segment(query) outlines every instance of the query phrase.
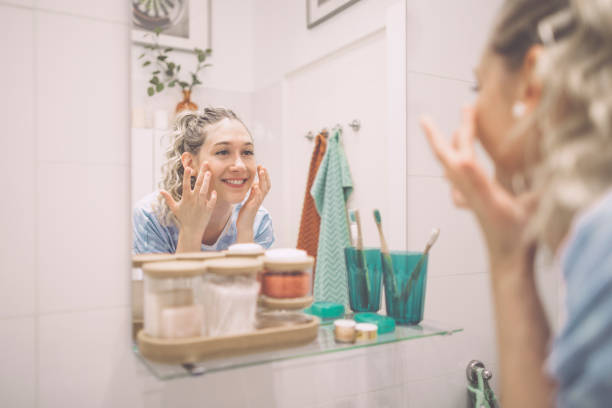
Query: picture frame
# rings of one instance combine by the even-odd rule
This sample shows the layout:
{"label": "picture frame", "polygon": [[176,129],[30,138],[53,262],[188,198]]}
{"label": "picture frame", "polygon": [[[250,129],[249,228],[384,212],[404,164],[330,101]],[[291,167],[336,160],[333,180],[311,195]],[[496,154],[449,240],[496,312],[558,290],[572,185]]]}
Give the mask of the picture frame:
{"label": "picture frame", "polygon": [[[176,0],[170,3],[177,8],[169,11],[167,3],[161,0],[146,1],[140,0],[130,0],[132,5],[132,42],[139,44],[153,44],[150,34],[154,33],[154,27],[159,27],[158,21],[166,25],[159,37],[159,45],[192,52],[194,48],[205,49],[210,48],[210,28],[211,0]],[[173,15],[159,17],[146,15],[145,5],[157,4],[164,3],[164,12],[173,13]],[[157,10],[161,14],[162,6]],[[183,10],[177,9],[184,6]]]}
{"label": "picture frame", "polygon": [[311,29],[336,15],[360,0],[306,0],[307,12],[307,28]]}

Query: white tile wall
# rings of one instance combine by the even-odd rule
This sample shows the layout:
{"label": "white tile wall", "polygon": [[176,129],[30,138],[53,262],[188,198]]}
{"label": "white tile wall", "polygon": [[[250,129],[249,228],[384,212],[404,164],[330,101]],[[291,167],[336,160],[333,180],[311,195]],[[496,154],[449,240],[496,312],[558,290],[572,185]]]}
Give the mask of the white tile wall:
{"label": "white tile wall", "polygon": [[131,2],[111,1],[105,1],[89,2],[78,0],[34,0],[35,6],[41,10],[57,12],[82,17],[89,17],[98,20],[104,20],[128,24],[131,7]]}
{"label": "white tile wall", "polygon": [[22,408],[36,407],[37,397],[36,387],[37,379],[36,354],[36,338],[35,319],[31,317],[23,318],[6,319],[0,320],[0,344],[2,344],[2,351],[0,355],[0,407],[18,407]]}
{"label": "white tile wall", "polygon": [[[128,153],[125,134],[129,124],[129,69],[128,65],[129,49],[129,31],[127,25],[45,12],[37,10],[35,31],[36,51],[36,80],[37,88],[36,103],[37,111],[38,159],[46,161],[128,164]],[[63,95],[62,99],[58,102],[58,95]]]}
{"label": "white tile wall", "polygon": [[502,0],[489,1],[469,0],[457,2],[441,0],[422,1],[418,0],[407,0],[407,47],[408,51],[407,68],[411,71],[452,78],[473,81],[472,69],[478,62],[495,13]]}
{"label": "white tile wall", "polygon": [[110,165],[58,164],[43,162],[39,166],[38,253],[40,265],[39,271],[40,313],[128,305],[129,259],[130,242],[129,181],[129,166]]}
{"label": "white tile wall", "polygon": [[66,407],[70,406],[91,407],[134,407],[142,404],[141,380],[136,373],[138,362],[132,354],[130,337],[131,329],[129,308],[123,307],[95,311],[45,315],[39,317],[38,334],[38,360],[40,407]]}
{"label": "white tile wall", "polygon": [[0,151],[4,152],[3,158],[0,162],[0,172],[3,176],[1,184],[6,195],[0,213],[0,224],[10,237],[0,247],[0,318],[11,316],[30,315],[35,312],[36,268],[36,259],[33,255],[36,251],[36,144],[34,129],[35,106],[32,101],[34,95],[33,74],[33,11],[25,9],[10,7],[0,5],[0,23],[5,32],[0,38],[0,47],[5,55],[11,55],[11,58],[4,58],[0,68],[0,77],[4,79],[3,96],[0,100],[0,113],[2,111],[3,135],[0,139]]}

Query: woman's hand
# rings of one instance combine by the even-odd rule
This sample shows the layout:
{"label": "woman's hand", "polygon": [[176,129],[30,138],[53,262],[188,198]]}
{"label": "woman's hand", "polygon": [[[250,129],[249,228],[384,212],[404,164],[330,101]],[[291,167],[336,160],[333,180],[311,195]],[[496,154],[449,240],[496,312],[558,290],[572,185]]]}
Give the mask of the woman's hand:
{"label": "woman's hand", "polygon": [[475,214],[484,233],[488,248],[491,265],[493,270],[500,266],[526,261],[526,257],[530,256],[528,249],[529,245],[523,241],[523,234],[527,221],[535,208],[536,201],[533,193],[527,193],[520,196],[511,195],[498,181],[489,177],[482,166],[477,162],[474,149],[475,129],[475,118],[473,109],[469,107],[463,109],[461,126],[453,135],[452,144],[448,143],[429,119],[423,118],[420,123],[437,158],[444,167],[446,178],[452,183],[453,199],[456,205],[471,209]]}
{"label": "woman's hand", "polygon": [[182,197],[177,203],[168,192],[162,190],[161,193],[170,209],[177,219],[180,227],[179,236],[179,242],[177,248],[177,252],[181,252],[200,251],[202,238],[216,203],[217,195],[214,190],[209,194],[211,175],[208,166],[208,162],[204,162],[201,166],[193,191],[191,188],[191,175],[193,171],[190,167],[186,167],[184,171],[183,180]]}
{"label": "woman's hand", "polygon": [[254,182],[251,187],[250,195],[241,208],[237,220],[237,243],[253,242],[253,226],[256,214],[264,199],[271,187],[270,177],[268,171],[262,166],[257,166],[257,169],[259,180]]}

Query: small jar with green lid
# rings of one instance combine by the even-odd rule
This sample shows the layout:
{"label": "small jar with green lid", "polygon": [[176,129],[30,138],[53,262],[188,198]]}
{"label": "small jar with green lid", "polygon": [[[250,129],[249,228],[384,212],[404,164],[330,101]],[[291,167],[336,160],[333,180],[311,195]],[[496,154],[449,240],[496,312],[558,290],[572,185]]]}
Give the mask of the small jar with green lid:
{"label": "small jar with green lid", "polygon": [[157,338],[164,338],[169,339],[198,337],[203,335],[204,327],[204,310],[201,300],[200,292],[202,283],[202,277],[206,269],[205,263],[197,261],[170,261],[166,262],[146,263],[142,266],[144,276],[144,330],[147,335]]}
{"label": "small jar with green lid", "polygon": [[247,333],[255,330],[257,301],[260,286],[256,278],[257,273],[262,270],[263,265],[261,260],[241,257],[231,257],[227,258],[217,259],[206,262],[206,273],[203,277],[202,284],[201,296],[204,307],[204,319],[205,323],[204,334],[212,337]]}

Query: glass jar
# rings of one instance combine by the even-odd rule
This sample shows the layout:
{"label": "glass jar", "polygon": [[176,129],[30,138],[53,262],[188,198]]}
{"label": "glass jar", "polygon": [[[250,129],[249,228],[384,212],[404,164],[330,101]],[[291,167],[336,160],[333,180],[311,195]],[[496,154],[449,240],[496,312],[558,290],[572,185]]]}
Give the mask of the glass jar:
{"label": "glass jar", "polygon": [[274,249],[267,251],[263,259],[264,263],[264,271],[262,277],[262,294],[267,297],[275,299],[284,299],[307,298],[312,297],[312,269],[314,262],[314,258],[307,255],[306,251],[295,249]]}
{"label": "glass jar", "polygon": [[153,337],[171,339],[203,336],[204,320],[204,311],[199,292],[202,282],[202,275],[206,269],[205,262],[187,261],[172,261],[168,262],[147,263],[142,266],[144,276],[144,330],[146,334]]}
{"label": "glass jar", "polygon": [[225,257],[225,253],[220,251],[204,251],[200,252],[194,252],[176,253],[174,257],[178,260],[191,261],[206,261]]}
{"label": "glass jar", "polygon": [[205,315],[204,319],[205,323],[204,332],[206,336],[213,336],[233,335],[251,332],[255,329],[257,305],[257,301],[260,285],[255,276],[262,268],[262,260],[245,258],[223,258],[206,262],[206,273],[203,277],[201,295]]}
{"label": "glass jar", "polygon": [[133,333],[135,339],[137,332],[143,327],[144,311],[143,313],[144,295],[144,283],[143,278],[142,265],[146,263],[165,262],[176,260],[174,254],[162,253],[153,253],[149,254],[134,254],[132,257],[132,277],[131,290]]}

